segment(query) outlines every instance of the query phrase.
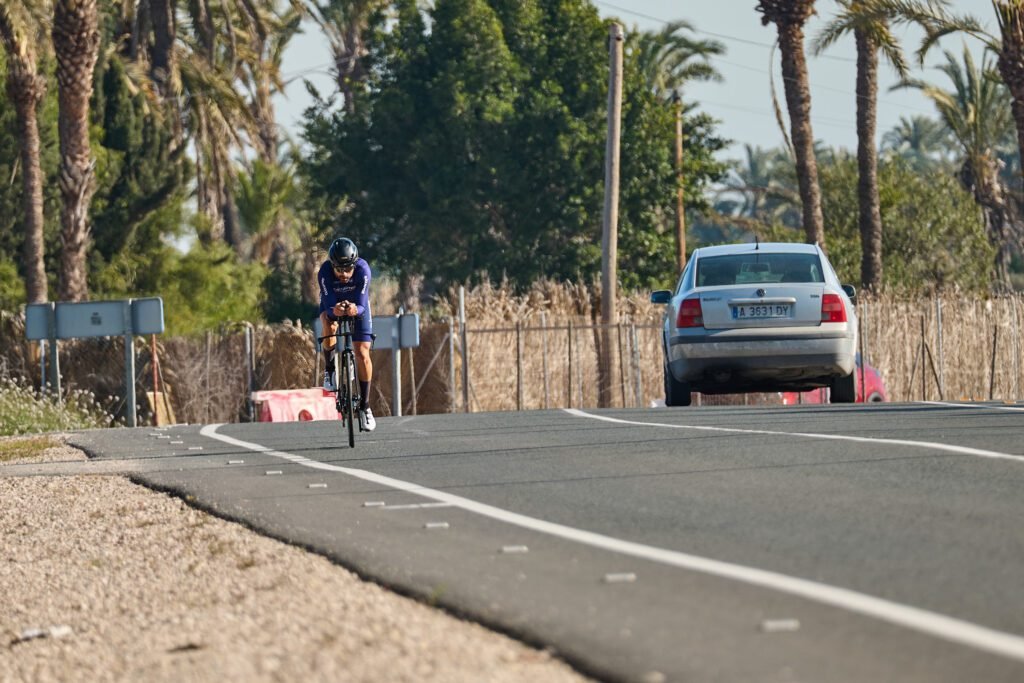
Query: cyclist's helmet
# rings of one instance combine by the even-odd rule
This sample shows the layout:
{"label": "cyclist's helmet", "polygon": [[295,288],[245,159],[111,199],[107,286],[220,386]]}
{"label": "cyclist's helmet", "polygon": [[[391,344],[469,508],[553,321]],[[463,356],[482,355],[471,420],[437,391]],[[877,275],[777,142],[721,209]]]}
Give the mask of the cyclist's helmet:
{"label": "cyclist's helmet", "polygon": [[328,251],[328,257],[332,264],[336,268],[347,268],[353,266],[359,257],[357,248],[353,241],[347,238],[338,238],[333,241]]}

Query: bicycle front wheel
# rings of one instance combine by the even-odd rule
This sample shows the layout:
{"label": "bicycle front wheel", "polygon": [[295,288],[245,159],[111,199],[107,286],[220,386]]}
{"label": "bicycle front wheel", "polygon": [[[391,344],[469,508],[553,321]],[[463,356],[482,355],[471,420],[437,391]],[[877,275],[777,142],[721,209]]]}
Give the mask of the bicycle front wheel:
{"label": "bicycle front wheel", "polygon": [[348,438],[350,448],[354,448],[355,440],[354,438],[355,428],[354,422],[356,418],[354,409],[355,395],[354,391],[355,387],[355,382],[354,363],[351,353],[344,353],[341,362],[341,384],[338,389],[344,391],[343,419],[347,424]]}

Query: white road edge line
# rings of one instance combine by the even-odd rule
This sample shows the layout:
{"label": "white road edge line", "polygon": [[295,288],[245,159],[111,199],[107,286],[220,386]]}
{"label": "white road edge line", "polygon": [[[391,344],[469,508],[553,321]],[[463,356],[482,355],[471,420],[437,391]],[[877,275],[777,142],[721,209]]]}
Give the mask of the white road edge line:
{"label": "white road edge line", "polygon": [[512,512],[448,493],[367,471],[324,463],[217,433],[220,423],[202,427],[201,435],[243,448],[319,470],[336,472],[451,504],[455,507],[506,523],[597,548],[684,569],[700,572],[790,594],[819,603],[858,613],[933,636],[1024,662],[1024,637],[996,630],[951,617],[845,589],[773,572],[622,540]]}
{"label": "white road edge line", "polygon": [[918,401],[917,403],[928,405],[934,405],[961,408],[988,409],[1001,410],[1015,412],[1024,412],[1024,407],[1001,406],[982,404],[972,404],[956,403],[941,401]]}
{"label": "white road edge line", "polygon": [[1020,455],[934,442],[856,436],[836,434],[807,433],[705,426],[685,425],[627,420],[592,414],[576,409],[561,409],[574,416],[625,425],[746,434],[772,435],[878,444],[885,444],[914,447],[980,457],[1024,462],[1024,455]]}

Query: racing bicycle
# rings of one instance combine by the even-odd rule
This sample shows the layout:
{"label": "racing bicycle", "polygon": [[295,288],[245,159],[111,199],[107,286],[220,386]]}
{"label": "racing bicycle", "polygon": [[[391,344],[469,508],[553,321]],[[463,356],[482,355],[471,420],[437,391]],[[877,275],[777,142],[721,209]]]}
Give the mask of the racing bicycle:
{"label": "racing bicycle", "polygon": [[355,369],[355,359],[352,344],[352,322],[355,318],[341,317],[335,334],[317,338],[320,343],[334,336],[336,355],[334,378],[335,394],[337,411],[341,415],[343,423],[347,429],[349,446],[354,449],[355,441],[355,425],[357,421],[360,397]]}

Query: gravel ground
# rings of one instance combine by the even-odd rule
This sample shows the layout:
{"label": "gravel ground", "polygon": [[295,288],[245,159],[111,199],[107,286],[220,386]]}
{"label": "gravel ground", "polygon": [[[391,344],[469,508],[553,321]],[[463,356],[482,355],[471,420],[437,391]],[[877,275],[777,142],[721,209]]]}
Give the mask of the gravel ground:
{"label": "gravel ground", "polygon": [[82,452],[64,445],[47,449],[40,455],[0,464],[0,682],[99,681],[243,681],[578,682],[587,680],[551,655],[386,590],[314,554],[265,537],[192,508],[180,500],[134,484],[122,476],[4,476],[4,464],[87,460]]}

